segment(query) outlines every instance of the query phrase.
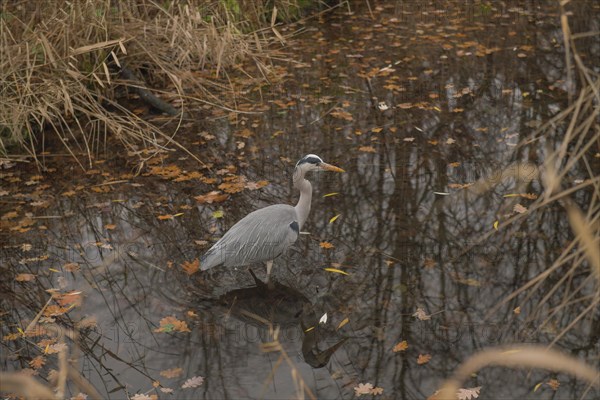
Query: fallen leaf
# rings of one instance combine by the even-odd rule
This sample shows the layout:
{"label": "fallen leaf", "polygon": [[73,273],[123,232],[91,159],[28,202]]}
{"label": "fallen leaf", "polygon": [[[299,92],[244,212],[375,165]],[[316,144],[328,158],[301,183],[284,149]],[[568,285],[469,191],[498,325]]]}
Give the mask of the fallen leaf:
{"label": "fallen leaf", "polygon": [[359,151],[371,153],[376,153],[376,149],[372,146],[361,146],[360,148],[359,146]]}
{"label": "fallen leaf", "polygon": [[417,364],[422,365],[428,363],[432,357],[430,354],[419,354],[417,361]]}
{"label": "fallen leaf", "polygon": [[336,215],[329,220],[329,222],[330,224],[336,221],[341,215],[342,214],[338,214]]}
{"label": "fallen leaf", "polygon": [[547,385],[551,387],[554,391],[557,391],[560,385],[560,382],[556,379],[550,379],[547,383]]}
{"label": "fallen leaf", "polygon": [[395,345],[393,348],[393,352],[398,352],[406,350],[408,348],[408,344],[406,340],[403,340]]}
{"label": "fallen leaf", "polygon": [[408,142],[412,142],[416,139],[413,137],[407,137],[403,139],[403,141]]}
{"label": "fallen leaf", "polygon": [[347,317],[343,319],[338,325],[336,329],[337,330],[338,330],[344,326],[349,322],[349,317],[348,319]]}
{"label": "fallen leaf", "polygon": [[222,202],[228,199],[230,194],[222,193],[219,191],[212,191],[208,193],[208,194],[196,196],[194,198],[198,203],[203,204],[205,203],[210,204],[215,203]]}
{"label": "fallen leaf", "polygon": [[521,307],[519,306],[517,307],[513,310],[513,312],[514,314],[519,315],[521,312]]}
{"label": "fallen leaf", "polygon": [[323,241],[319,244],[321,248],[325,249],[329,249],[334,248],[334,245],[329,242],[325,241]]}
{"label": "fallen leaf", "polygon": [[349,273],[346,272],[342,270],[334,268],[324,268],[325,271],[335,273],[341,274],[349,276]]}
{"label": "fallen leaf", "polygon": [[354,387],[356,397],[360,396],[364,394],[366,395],[370,394],[373,389],[373,385],[370,383],[359,383],[358,386]]}
{"label": "fallen leaf", "polygon": [[453,144],[457,141],[451,138],[449,138],[446,140],[446,144],[451,145],[449,144]]}
{"label": "fallen leaf", "polygon": [[498,230],[499,222],[500,221],[496,220],[493,225],[494,229],[497,230]]}
{"label": "fallen leaf", "polygon": [[219,219],[217,218],[221,218],[225,215],[224,214],[223,210],[217,210],[212,213],[212,215],[213,217]]}
{"label": "fallen leaf", "polygon": [[143,394],[135,394],[128,399],[133,400],[154,400],[149,395]]}
{"label": "fallen leaf", "polygon": [[109,224],[105,225],[105,228],[108,230],[113,230],[117,227],[116,226],[115,224]]}
{"label": "fallen leaf", "polygon": [[36,278],[35,275],[28,273],[19,273],[15,278],[16,281],[23,282],[28,282],[33,280]]}
{"label": "fallen leaf", "polygon": [[160,327],[155,329],[154,332],[163,332],[168,333],[176,331],[181,332],[191,332],[187,325],[186,321],[181,321],[176,318],[172,316],[164,317],[160,322]]}
{"label": "fallen leaf", "polygon": [[419,307],[412,315],[420,320],[424,321],[425,320],[430,320],[431,318],[431,316],[427,314],[426,313],[423,309]]}
{"label": "fallen leaf", "polygon": [[88,398],[89,397],[85,394],[81,392],[80,392],[75,396],[71,397],[70,400],[87,400]]}
{"label": "fallen leaf", "polygon": [[462,388],[458,389],[457,395],[458,399],[459,400],[469,400],[474,399],[479,397],[479,391],[480,393],[481,385],[480,387],[468,388],[466,389]]}
{"label": "fallen leaf", "polygon": [[528,209],[520,204],[518,202],[516,205],[515,203],[513,210],[518,213],[522,214],[528,211]]}
{"label": "fallen leaf", "polygon": [[170,394],[174,392],[174,390],[170,388],[163,387],[159,389],[161,390],[161,392]]}
{"label": "fallen leaf", "polygon": [[39,355],[31,360],[29,363],[30,366],[34,369],[38,369],[42,367],[46,363],[45,358],[43,355]]}
{"label": "fallen leaf", "polygon": [[171,368],[173,369],[164,370],[160,372],[160,375],[167,378],[174,378],[179,376],[183,373],[183,369],[181,368]]}
{"label": "fallen leaf", "polygon": [[325,314],[323,314],[319,321],[319,323],[324,324],[328,323],[327,322],[328,316],[326,312]]}
{"label": "fallen leaf", "polygon": [[198,258],[197,258],[192,261],[184,261],[182,265],[181,266],[188,275],[191,275],[198,271],[200,266],[200,262]]}
{"label": "fallen leaf", "polygon": [[384,389],[380,387],[376,387],[372,389],[370,394],[375,395],[381,395],[383,393]]}
{"label": "fallen leaf", "polygon": [[173,215],[169,214],[165,214],[167,215],[159,215],[157,218],[160,220],[164,220],[173,219]]}
{"label": "fallen leaf", "polygon": [[334,193],[329,193],[324,195],[323,197],[325,198],[326,197],[330,197],[335,196],[340,194],[337,192],[332,192]]}
{"label": "fallen leaf", "polygon": [[183,389],[192,388],[198,387],[202,385],[204,381],[204,378],[200,376],[195,376],[185,381],[187,382],[185,382],[182,386]]}

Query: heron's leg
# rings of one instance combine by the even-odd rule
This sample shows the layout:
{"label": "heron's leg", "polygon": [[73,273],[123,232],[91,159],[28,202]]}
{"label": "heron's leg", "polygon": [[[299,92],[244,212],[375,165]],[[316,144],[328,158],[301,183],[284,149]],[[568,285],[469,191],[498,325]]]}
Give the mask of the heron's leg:
{"label": "heron's leg", "polygon": [[267,282],[271,281],[270,280],[270,276],[273,264],[273,260],[271,260],[266,262],[267,272]]}

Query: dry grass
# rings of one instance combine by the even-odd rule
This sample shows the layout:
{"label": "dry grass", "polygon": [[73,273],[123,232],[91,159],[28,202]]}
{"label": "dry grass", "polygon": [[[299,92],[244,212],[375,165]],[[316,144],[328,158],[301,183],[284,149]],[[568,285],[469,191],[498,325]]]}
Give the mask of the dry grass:
{"label": "dry grass", "polygon": [[[86,158],[90,163],[93,155],[105,149],[108,135],[114,135],[130,150],[171,146],[177,130],[167,133],[138,117],[116,101],[119,92],[138,84],[121,79],[119,71],[123,65],[141,75],[150,87],[167,88],[161,94],[168,99],[175,98],[182,107],[196,100],[222,106],[232,94],[231,88],[218,82],[217,78],[228,68],[247,58],[253,59],[264,74],[268,73],[268,54],[266,50],[271,42],[281,41],[270,17],[278,11],[266,8],[267,2],[241,2],[254,6],[251,20],[241,20],[243,14],[236,1],[212,2],[202,1],[158,3],[144,0],[130,0],[116,3],[108,0],[91,0],[72,2],[53,0],[44,2],[13,1],[1,3],[0,16],[0,155],[6,156],[27,153],[27,157],[34,157],[45,149],[48,139],[45,134],[55,135],[84,167]],[[298,6],[295,2],[279,3],[279,10],[287,9],[289,13]],[[261,21],[265,21],[262,31],[256,28]]]}
{"label": "dry grass", "polygon": [[[473,373],[488,365],[528,368],[542,368],[571,374],[599,387],[599,371],[578,359],[550,350],[561,338],[585,318],[597,318],[597,311],[600,304],[600,209],[600,127],[598,123],[600,98],[600,80],[597,73],[584,63],[577,49],[577,40],[600,35],[596,32],[572,35],[567,14],[564,8],[570,0],[559,1],[561,12],[561,23],[563,33],[568,82],[577,79],[580,88],[578,95],[569,97],[569,106],[540,127],[520,146],[545,144],[545,158],[538,177],[544,185],[544,194],[529,207],[528,213],[516,215],[500,225],[499,230],[524,220],[532,214],[558,203],[566,210],[574,238],[548,268],[509,296],[488,314],[492,315],[511,300],[519,297],[522,304],[527,302],[541,291],[545,293],[529,315],[529,322],[541,329],[559,315],[569,315],[569,324],[557,334],[546,348],[489,349],[479,352],[458,367],[453,377],[445,382],[435,399],[455,399],[459,385]],[[551,148],[552,134],[556,126],[566,125],[565,133],[557,146]],[[576,276],[585,277],[573,290],[570,286]],[[488,190],[489,186],[479,184],[474,187],[475,193]],[[558,296],[559,305],[551,307],[549,300]],[[551,276],[556,282],[551,285],[544,285]]]}

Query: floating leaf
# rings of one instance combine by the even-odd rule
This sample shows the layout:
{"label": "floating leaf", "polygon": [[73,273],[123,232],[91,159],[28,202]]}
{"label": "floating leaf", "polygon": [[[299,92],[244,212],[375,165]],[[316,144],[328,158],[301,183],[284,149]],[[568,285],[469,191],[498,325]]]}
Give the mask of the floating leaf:
{"label": "floating leaf", "polygon": [[373,389],[373,385],[370,383],[359,383],[358,386],[354,387],[356,397],[357,396],[366,395],[370,394]]}
{"label": "floating leaf", "polygon": [[419,354],[417,361],[417,364],[422,365],[428,363],[432,357],[430,354]]}
{"label": "floating leaf", "polygon": [[374,387],[371,391],[370,395],[379,395],[383,394],[384,389],[380,387]]}
{"label": "floating leaf", "polygon": [[417,308],[416,312],[411,315],[421,320],[430,320],[431,318],[431,316],[427,314],[426,313],[421,307]]}
{"label": "floating leaf", "polygon": [[173,369],[164,370],[160,372],[160,375],[167,378],[174,378],[179,376],[183,373],[183,369],[181,368],[171,368]]}
{"label": "floating leaf", "polygon": [[191,275],[198,271],[200,266],[200,262],[198,258],[197,258],[192,261],[184,261],[182,265],[181,266],[188,275]]}
{"label": "floating leaf", "polygon": [[191,332],[187,325],[186,321],[181,321],[176,318],[172,316],[164,317],[160,322],[160,327],[155,329],[154,332],[163,332],[167,333],[175,331],[182,332]]}
{"label": "floating leaf", "polygon": [[347,317],[343,319],[338,325],[336,329],[337,330],[338,330],[344,326],[349,322],[349,317],[348,319]]}
{"label": "floating leaf", "polygon": [[323,314],[319,321],[320,324],[326,324],[327,322],[328,316],[326,312],[325,314]]}
{"label": "floating leaf", "polygon": [[222,202],[228,199],[230,194],[222,193],[219,191],[212,191],[204,195],[195,196],[194,198],[198,203],[203,204],[205,203],[210,204],[215,203]]}
{"label": "floating leaf", "polygon": [[519,315],[521,312],[521,307],[519,306],[517,307],[513,310],[513,312],[514,314]]}
{"label": "floating leaf", "polygon": [[323,241],[319,244],[321,248],[325,249],[329,249],[334,248],[334,245],[329,242],[325,241]]}
{"label": "floating leaf", "polygon": [[38,369],[44,366],[44,365],[46,361],[45,357],[43,355],[39,355],[31,360],[29,363],[30,366],[34,369]]}
{"label": "floating leaf", "polygon": [[360,148],[359,146],[359,151],[371,153],[376,153],[376,149],[372,146],[361,146]]}
{"label": "floating leaf", "polygon": [[217,210],[212,213],[212,215],[213,217],[219,219],[217,218],[221,218],[225,215],[224,214],[223,210]]}
{"label": "floating leaf", "polygon": [[515,203],[513,210],[518,213],[522,214],[528,211],[528,209],[520,204],[518,202],[516,205]]}
{"label": "floating leaf", "polygon": [[479,387],[469,388],[466,389],[462,388],[458,389],[457,395],[458,399],[459,400],[469,400],[474,399],[479,397],[479,393],[481,388],[482,388],[480,385]]}
{"label": "floating leaf", "polygon": [[554,391],[557,391],[560,385],[560,382],[556,379],[550,379],[547,383],[547,385],[551,387]]}
{"label": "floating leaf", "polygon": [[192,388],[198,387],[202,385],[205,379],[201,376],[195,376],[185,381],[185,383],[181,386],[183,389]]}
{"label": "floating leaf", "polygon": [[349,273],[346,272],[342,270],[334,268],[324,268],[325,271],[335,273],[341,274],[349,276]]}
{"label": "floating leaf", "polygon": [[329,222],[330,224],[336,221],[341,215],[342,214],[338,214],[336,215],[329,220]]}
{"label": "floating leaf", "polygon": [[392,350],[393,350],[394,353],[404,351],[408,348],[408,344],[406,340],[403,340],[395,345]]}
{"label": "floating leaf", "polygon": [[15,278],[16,281],[23,282],[28,282],[33,280],[36,278],[35,275],[28,273],[19,273]]}

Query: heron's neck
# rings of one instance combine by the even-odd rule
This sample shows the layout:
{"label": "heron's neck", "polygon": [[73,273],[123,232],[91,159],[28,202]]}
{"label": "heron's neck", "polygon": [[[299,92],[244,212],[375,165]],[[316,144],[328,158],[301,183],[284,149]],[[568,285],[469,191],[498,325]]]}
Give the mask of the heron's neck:
{"label": "heron's neck", "polygon": [[304,178],[304,172],[299,168],[295,171],[293,179],[294,187],[300,191],[300,197],[296,206],[295,207],[296,213],[298,217],[298,224],[301,229],[306,220],[310,211],[312,194],[312,187],[310,182]]}

